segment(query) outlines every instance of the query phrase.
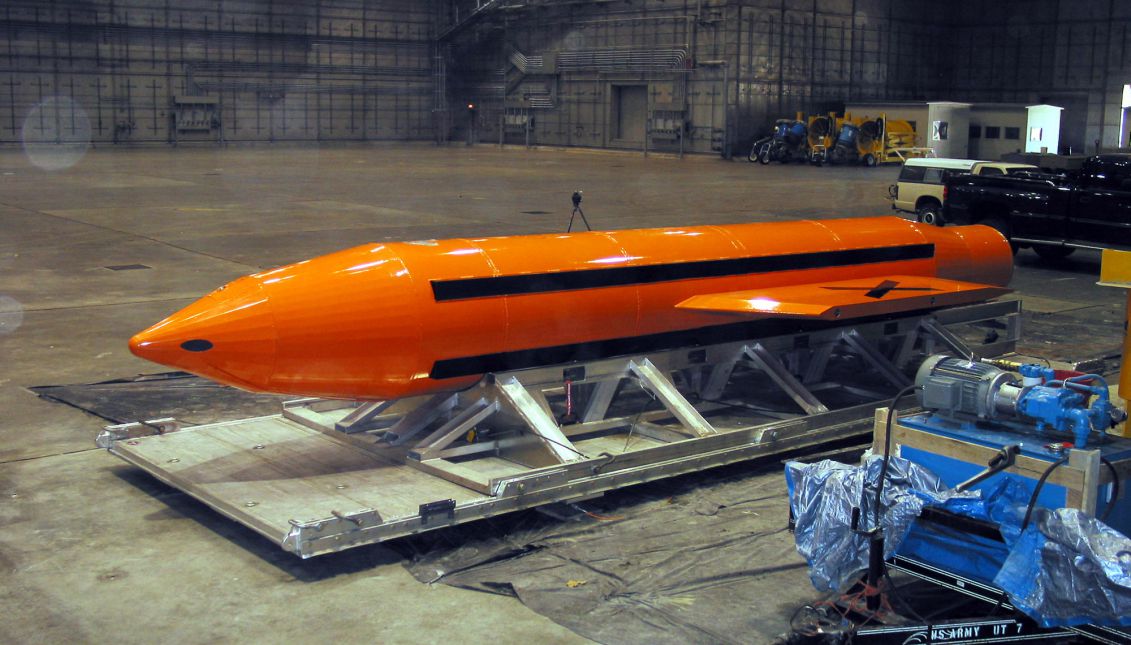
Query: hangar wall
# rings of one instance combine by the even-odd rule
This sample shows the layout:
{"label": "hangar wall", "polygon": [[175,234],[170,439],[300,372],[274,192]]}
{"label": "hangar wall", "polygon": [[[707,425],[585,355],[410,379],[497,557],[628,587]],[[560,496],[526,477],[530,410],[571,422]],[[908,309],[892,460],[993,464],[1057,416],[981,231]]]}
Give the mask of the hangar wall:
{"label": "hangar wall", "polygon": [[96,144],[447,139],[626,148],[739,152],[778,117],[837,109],[845,101],[949,100],[1056,104],[1065,107],[1061,151],[1093,152],[1098,138],[1106,149],[1119,145],[1123,86],[1131,82],[1131,4],[1118,0],[955,0],[507,0],[324,0],[189,0],[10,0],[0,8],[0,145],[34,141],[87,140]]}
{"label": "hangar wall", "polygon": [[94,143],[157,143],[224,140],[245,142],[392,139],[424,139],[432,137],[432,44],[436,3],[407,0],[228,0],[209,2],[173,2],[169,0],[88,0],[83,2],[10,0],[0,10],[0,142],[89,140]]}
{"label": "hangar wall", "polygon": [[[1095,153],[1097,139],[1105,149],[1119,146],[1123,86],[1131,82],[1131,4],[1123,0],[1005,0],[994,2],[963,0],[955,6],[948,90],[962,100],[1047,103],[1066,108],[1062,116],[1061,151]],[[1128,145],[1126,132],[1121,145]]]}
{"label": "hangar wall", "polygon": [[[562,0],[514,2],[498,21],[488,16],[453,58],[453,76],[465,80],[449,86],[454,107],[450,127],[454,138],[466,137],[474,119],[473,139],[504,141],[616,147],[643,147],[638,141],[616,136],[625,116],[617,109],[627,85],[645,86],[648,98],[640,119],[661,135],[649,143],[655,148],[720,151],[724,142],[739,152],[778,117],[791,117],[795,111],[824,112],[850,101],[949,100],[973,102],[1048,103],[1064,107],[1061,152],[1095,152],[1097,138],[1106,149],[1119,145],[1123,86],[1131,81],[1131,3],[1119,0],[1004,0],[996,3],[979,0],[615,0],[597,3]],[[450,0],[452,19],[490,5],[482,0]],[[669,131],[673,112],[686,123],[681,142]],[[475,116],[459,113],[468,100],[477,106]],[[559,61],[564,54],[567,66],[541,67],[549,60]],[[1125,146],[1131,126],[1124,126]]]}
{"label": "hangar wall", "polygon": [[[520,141],[545,144],[643,148],[639,130],[647,127],[654,135],[647,143],[652,148],[721,152],[725,143],[738,149],[780,117],[789,117],[799,110],[819,112],[837,108],[847,100],[933,99],[946,70],[946,10],[939,2],[894,0],[621,0],[601,3],[531,2],[523,9],[484,17],[472,34],[461,34],[471,44],[453,44],[451,78],[464,80],[448,84],[454,106],[453,135],[490,140]],[[645,89],[646,100],[631,136],[623,137],[625,92],[634,87]],[[475,2],[454,2],[455,14],[471,15]],[[459,112],[465,102],[476,105],[475,115]]]}

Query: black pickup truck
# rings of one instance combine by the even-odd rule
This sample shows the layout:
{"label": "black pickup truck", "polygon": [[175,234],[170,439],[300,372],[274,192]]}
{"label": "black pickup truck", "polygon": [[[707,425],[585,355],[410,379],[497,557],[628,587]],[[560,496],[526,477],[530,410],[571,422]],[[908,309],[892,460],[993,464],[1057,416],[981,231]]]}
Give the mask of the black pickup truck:
{"label": "black pickup truck", "polygon": [[1031,246],[1043,259],[1065,258],[1077,248],[1111,248],[1131,251],[1131,154],[1105,154],[1089,158],[1078,172],[1066,176],[1038,173],[1024,173],[1009,176],[957,175],[947,181],[943,210],[943,222],[955,224],[981,223],[994,227],[1013,243],[1014,249]]}

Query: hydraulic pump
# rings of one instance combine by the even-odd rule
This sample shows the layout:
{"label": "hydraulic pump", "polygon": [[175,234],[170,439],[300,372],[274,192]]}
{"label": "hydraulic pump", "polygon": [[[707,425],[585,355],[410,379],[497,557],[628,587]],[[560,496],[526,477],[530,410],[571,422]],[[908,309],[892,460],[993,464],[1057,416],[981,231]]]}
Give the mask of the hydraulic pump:
{"label": "hydraulic pump", "polygon": [[926,360],[917,372],[916,383],[920,388],[921,405],[940,415],[962,421],[991,421],[1032,426],[1040,433],[1049,429],[1073,433],[1075,448],[1084,448],[1092,431],[1103,433],[1127,417],[1125,413],[1111,403],[1106,381],[1097,374],[1086,374],[1058,379],[1053,369],[1035,364],[1020,365],[1017,369],[1018,375],[989,363],[935,354]]}

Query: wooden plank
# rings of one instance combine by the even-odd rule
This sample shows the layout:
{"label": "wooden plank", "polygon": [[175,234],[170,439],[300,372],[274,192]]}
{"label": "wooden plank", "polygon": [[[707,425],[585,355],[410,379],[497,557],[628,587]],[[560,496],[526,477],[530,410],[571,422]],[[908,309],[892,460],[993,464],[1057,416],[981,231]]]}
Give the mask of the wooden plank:
{"label": "wooden plank", "polygon": [[490,456],[483,457],[458,463],[465,471],[476,473],[486,479],[514,476],[527,473],[529,468],[502,457]]}
{"label": "wooden plank", "polygon": [[[893,442],[899,444],[947,456],[976,465],[987,463],[998,450],[946,437],[921,432],[896,425],[893,435]],[[1050,462],[1034,459],[1020,454],[1016,459],[1015,464],[1004,471],[1036,480],[1049,468]],[[1079,491],[1083,484],[1084,473],[1067,465],[1056,468],[1046,482]]]}
{"label": "wooden plank", "polygon": [[664,445],[669,442],[655,440],[638,433],[633,433],[630,437],[626,434],[607,435],[584,440],[576,443],[577,447],[592,457],[596,457],[606,452],[614,455],[657,446]]}
{"label": "wooden plank", "polygon": [[448,446],[461,436],[465,436],[469,430],[498,411],[498,404],[483,398],[462,410],[430,435],[418,443],[414,451],[417,459],[422,460],[438,457]]}
{"label": "wooden plank", "polygon": [[284,409],[282,415],[287,419],[331,437],[340,442],[348,443],[392,464],[400,463],[402,459],[402,451],[398,451],[383,443],[379,443],[374,435],[363,432],[359,433],[347,434],[339,431],[333,426],[336,422],[333,417],[304,407]]}
{"label": "wooden plank", "polygon": [[[458,501],[471,501],[481,498],[460,487],[444,482],[437,482],[432,478],[422,478],[410,469],[403,468],[401,463],[390,465],[375,460],[366,452],[350,446],[340,446],[354,455],[353,459],[345,456],[345,452],[335,449],[324,457],[320,454],[310,455],[307,446],[285,442],[277,446],[276,453],[284,453],[288,456],[287,463],[293,476],[309,480],[302,470],[312,457],[317,458],[321,468],[333,471],[342,458],[349,463],[350,487],[358,501],[369,507],[376,508],[385,517],[406,517],[415,515],[422,498],[425,502],[440,499],[452,498]],[[312,434],[316,441],[312,445],[339,446],[333,439]],[[340,479],[342,473],[338,472],[332,476]]]}
{"label": "wooden plank", "polygon": [[[937,454],[976,465],[984,465],[997,453],[996,449],[903,426],[897,422],[893,426],[892,447],[904,446]],[[1070,500],[1067,506],[1080,509],[1085,501],[1081,495],[1085,484],[1085,471],[1068,463],[1057,468],[1048,478],[1047,483],[1065,487]],[[1006,472],[1038,480],[1050,466],[1050,462],[1020,455]],[[874,431],[873,452],[882,456],[888,409],[879,407],[876,411]]]}
{"label": "wooden plank", "polygon": [[489,478],[485,478],[482,474],[456,463],[441,459],[430,459],[419,461],[413,461],[407,462],[418,470],[444,480],[449,480],[459,485],[475,491],[483,495],[490,495],[489,484]]}
{"label": "wooden plank", "polygon": [[[225,490],[223,486],[201,484],[182,471],[196,463],[190,459],[185,461],[183,467],[178,467],[181,457],[173,455],[185,454],[180,445],[171,447],[167,441],[156,442],[147,440],[153,437],[117,443],[112,452],[149,473],[168,485],[186,492],[192,496],[203,501],[222,514],[281,544],[286,534],[287,528],[246,506],[246,500],[241,504],[235,490]],[[162,435],[155,438],[163,440],[180,436],[192,430],[185,430],[172,435]],[[172,447],[176,452],[163,450]],[[243,500],[249,499],[244,491]]]}
{"label": "wooden plank", "polygon": [[290,422],[277,419],[273,421],[209,427],[139,440],[136,445],[116,445],[125,458],[205,501],[227,515],[271,537],[280,539],[289,529],[289,519],[301,521],[322,519],[331,515],[331,511],[347,512],[373,507],[386,519],[416,515],[420,502],[451,498],[466,502],[480,500],[483,496],[453,483],[374,459],[367,453]]}
{"label": "wooden plank", "polygon": [[1099,492],[1100,450],[1074,450],[1069,453],[1069,461],[1067,465],[1075,469],[1079,469],[1083,474],[1080,491],[1080,499],[1070,506],[1079,509],[1094,517],[1096,513]]}
{"label": "wooden plank", "polygon": [[[254,427],[237,429],[218,429],[212,436],[238,445],[249,446],[249,442],[256,441],[265,448],[253,452],[281,471],[286,478],[301,482],[317,490],[334,490],[337,496],[350,500],[359,507],[375,508],[384,516],[401,517],[414,515],[421,501],[416,486],[404,492],[394,485],[399,481],[398,473],[405,469],[376,460],[366,452],[320,436],[311,435],[316,441],[295,442],[276,432]],[[345,472],[350,475],[348,483],[342,488]],[[406,499],[399,498],[402,492],[407,493]]]}
{"label": "wooden plank", "polygon": [[686,440],[691,438],[682,426],[666,426],[644,422],[635,424],[625,437],[646,437],[660,443],[667,443]]}

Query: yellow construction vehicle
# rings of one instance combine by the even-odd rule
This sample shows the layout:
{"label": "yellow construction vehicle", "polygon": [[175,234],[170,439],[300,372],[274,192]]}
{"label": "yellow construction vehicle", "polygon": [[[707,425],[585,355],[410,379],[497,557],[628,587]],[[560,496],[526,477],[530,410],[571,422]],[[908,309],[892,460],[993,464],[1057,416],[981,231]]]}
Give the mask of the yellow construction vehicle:
{"label": "yellow construction vehicle", "polygon": [[873,166],[879,163],[901,163],[909,158],[919,158],[931,156],[931,148],[916,147],[917,136],[914,128],[909,121],[901,120],[889,120],[885,114],[881,114],[879,118],[874,120],[866,118],[859,120],[859,135],[857,139],[857,154],[860,161],[867,166]]}
{"label": "yellow construction vehicle", "polygon": [[807,159],[814,165],[858,163],[871,167],[881,163],[901,163],[907,159],[932,156],[932,149],[916,147],[916,132],[911,123],[904,120],[889,120],[885,113],[874,119],[867,117],[858,118],[848,113],[841,117],[834,111],[824,115],[811,115],[806,118],[798,111],[795,119],[777,119],[769,136],[755,141],[748,156],[749,160],[767,164],[775,160],[782,162]]}
{"label": "yellow construction vehicle", "polygon": [[835,112],[826,115],[809,117],[809,137],[810,159],[816,165],[827,163],[839,164],[850,163],[861,163],[868,166],[892,162],[902,163],[905,159],[929,156],[931,149],[916,147],[916,134],[913,126],[906,120],[890,120],[882,113],[879,118],[855,117],[848,113],[839,118]]}
{"label": "yellow construction vehicle", "polygon": [[826,115],[808,116],[808,136],[809,158],[812,163],[818,166],[829,160],[829,151],[834,146],[839,128],[839,120],[834,111]]}

